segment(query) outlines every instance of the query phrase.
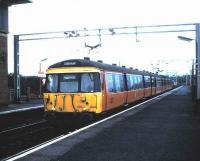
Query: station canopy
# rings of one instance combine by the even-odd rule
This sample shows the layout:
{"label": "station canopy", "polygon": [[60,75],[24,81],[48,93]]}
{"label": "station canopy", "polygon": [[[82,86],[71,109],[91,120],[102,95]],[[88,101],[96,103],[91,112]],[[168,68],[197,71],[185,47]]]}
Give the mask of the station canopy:
{"label": "station canopy", "polygon": [[1,3],[8,5],[8,6],[17,4],[30,3],[33,1],[31,0],[0,0],[0,4]]}

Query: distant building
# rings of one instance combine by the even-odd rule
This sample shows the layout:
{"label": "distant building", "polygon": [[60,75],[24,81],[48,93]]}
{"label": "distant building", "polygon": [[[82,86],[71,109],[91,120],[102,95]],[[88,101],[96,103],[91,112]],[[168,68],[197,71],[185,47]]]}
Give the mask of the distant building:
{"label": "distant building", "polygon": [[27,3],[29,3],[32,1],[30,0],[0,0],[0,106],[3,106],[8,105],[9,101],[8,80],[8,65],[7,46],[7,35],[9,30],[8,29],[8,7],[12,5]]}

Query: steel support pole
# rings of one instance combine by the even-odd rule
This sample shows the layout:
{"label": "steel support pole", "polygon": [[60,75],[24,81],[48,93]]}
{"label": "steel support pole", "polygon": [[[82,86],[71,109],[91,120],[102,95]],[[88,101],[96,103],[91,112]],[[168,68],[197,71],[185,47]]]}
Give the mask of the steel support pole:
{"label": "steel support pole", "polygon": [[197,101],[200,101],[200,24],[196,24],[196,56],[197,70],[196,68],[197,72],[196,71],[197,78]]}
{"label": "steel support pole", "polygon": [[19,35],[14,35],[14,101],[17,103],[21,102],[20,101],[20,80],[19,65]]}

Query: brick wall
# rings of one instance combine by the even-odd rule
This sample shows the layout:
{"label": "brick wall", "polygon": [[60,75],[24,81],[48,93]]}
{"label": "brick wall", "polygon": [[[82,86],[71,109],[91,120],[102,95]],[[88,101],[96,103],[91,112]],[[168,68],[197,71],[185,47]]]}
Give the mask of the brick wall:
{"label": "brick wall", "polygon": [[4,105],[8,105],[8,71],[7,62],[8,64],[7,55],[7,34],[1,33],[0,34],[0,106]]}

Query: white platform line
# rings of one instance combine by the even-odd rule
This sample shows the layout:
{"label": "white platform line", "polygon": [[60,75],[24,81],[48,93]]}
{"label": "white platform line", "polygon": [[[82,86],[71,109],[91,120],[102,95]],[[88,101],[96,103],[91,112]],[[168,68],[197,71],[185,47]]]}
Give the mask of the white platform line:
{"label": "white platform line", "polygon": [[[35,106],[24,108],[13,110],[0,112],[0,115],[8,114],[17,112],[21,112],[35,109],[43,108],[45,106],[41,105],[38,105],[40,106]],[[8,108],[9,108],[9,107],[8,106]]]}
{"label": "white platform line", "polygon": [[155,97],[139,104],[134,106],[130,108],[120,112],[116,114],[104,119],[89,125],[73,132],[65,135],[60,135],[62,136],[58,137],[54,140],[49,141],[39,145],[34,148],[34,147],[30,149],[20,153],[20,154],[15,156],[15,157],[8,159],[8,161],[13,161],[17,159],[19,159],[30,154],[39,150],[52,144],[62,140],[78,133],[90,128],[91,127],[95,126],[101,123],[111,119],[124,113],[138,107],[139,106],[140,106],[153,100],[160,97],[165,97],[178,90],[181,88],[183,88],[181,87],[183,86],[179,87],[170,91]]}

